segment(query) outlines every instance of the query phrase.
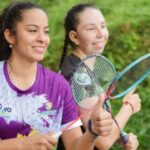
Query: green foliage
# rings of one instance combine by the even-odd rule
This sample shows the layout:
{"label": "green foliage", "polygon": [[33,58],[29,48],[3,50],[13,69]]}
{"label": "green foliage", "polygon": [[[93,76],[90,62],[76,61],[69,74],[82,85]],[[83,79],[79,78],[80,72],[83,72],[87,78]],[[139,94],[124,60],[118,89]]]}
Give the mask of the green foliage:
{"label": "green foliage", "polygon": [[[95,4],[103,13],[107,21],[108,26],[110,34],[109,40],[104,52],[104,55],[108,57],[113,63],[118,71],[120,70],[135,59],[147,53],[150,53],[150,14],[149,12],[150,4],[149,0],[107,0],[103,1],[97,0],[84,0],[81,2],[90,2]],[[58,72],[58,68],[63,46],[64,36],[63,21],[65,16],[68,9],[74,5],[80,2],[80,0],[31,0],[37,3],[43,7],[48,13],[50,30],[51,44],[43,62],[46,66]],[[125,129],[125,131],[132,132],[137,135],[140,142],[139,150],[150,150],[150,116],[149,118],[150,110],[150,101],[149,103],[150,97],[150,76],[149,79],[144,82],[138,87],[137,92],[139,93],[142,100],[142,109],[140,113],[134,115],[130,120]],[[112,101],[112,106],[115,114],[118,110],[121,105],[121,101]],[[6,0],[2,2],[1,1],[0,10],[9,3],[12,1],[10,0]],[[112,147],[112,150],[117,150],[121,149],[119,145]]]}

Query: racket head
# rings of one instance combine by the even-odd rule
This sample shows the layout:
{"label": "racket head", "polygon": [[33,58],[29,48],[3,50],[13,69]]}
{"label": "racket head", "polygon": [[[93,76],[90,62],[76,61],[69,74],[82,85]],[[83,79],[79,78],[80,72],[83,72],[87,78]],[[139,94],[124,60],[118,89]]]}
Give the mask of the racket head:
{"label": "racket head", "polygon": [[110,94],[109,98],[112,99],[116,99],[121,97],[125,95],[133,89],[137,87],[138,83],[139,84],[146,78],[150,75],[150,53],[146,54],[147,55],[142,56],[131,63],[126,67],[119,73],[116,76],[112,84],[112,86],[114,82],[115,83],[114,86],[115,86],[115,90]]}
{"label": "racket head", "polygon": [[77,104],[83,108],[88,109],[92,108],[97,102],[100,95],[105,95],[106,92],[113,80],[116,75],[116,72],[114,67],[112,63],[105,57],[99,54],[95,53],[85,58],[78,64],[72,77],[70,81],[71,88],[72,90],[73,96]]}

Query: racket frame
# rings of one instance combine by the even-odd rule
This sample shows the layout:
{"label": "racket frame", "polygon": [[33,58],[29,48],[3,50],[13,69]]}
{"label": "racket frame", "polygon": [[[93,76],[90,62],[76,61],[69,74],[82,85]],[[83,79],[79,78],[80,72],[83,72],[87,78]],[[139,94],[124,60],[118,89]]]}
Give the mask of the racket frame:
{"label": "racket frame", "polygon": [[[125,67],[122,71],[117,74],[113,81],[111,85],[115,83],[116,85],[118,81],[129,69],[130,69],[132,68],[139,63],[145,59],[146,59],[150,58],[150,53],[147,54],[142,56],[131,63]],[[139,84],[148,76],[150,75],[150,68],[146,71],[148,72],[146,72],[133,84],[125,90],[122,92],[114,96],[110,96],[113,92],[114,90],[115,92],[115,87],[114,89],[108,97],[111,99],[117,99],[125,95],[130,91],[133,89]]]}

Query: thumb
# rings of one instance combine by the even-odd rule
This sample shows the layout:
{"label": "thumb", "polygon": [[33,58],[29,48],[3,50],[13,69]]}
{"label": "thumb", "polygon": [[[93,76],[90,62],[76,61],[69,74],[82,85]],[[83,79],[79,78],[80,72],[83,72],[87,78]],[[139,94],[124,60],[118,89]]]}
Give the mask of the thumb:
{"label": "thumb", "polygon": [[98,100],[95,108],[96,110],[99,109],[97,110],[102,110],[103,109],[103,105],[105,97],[104,95],[101,95]]}

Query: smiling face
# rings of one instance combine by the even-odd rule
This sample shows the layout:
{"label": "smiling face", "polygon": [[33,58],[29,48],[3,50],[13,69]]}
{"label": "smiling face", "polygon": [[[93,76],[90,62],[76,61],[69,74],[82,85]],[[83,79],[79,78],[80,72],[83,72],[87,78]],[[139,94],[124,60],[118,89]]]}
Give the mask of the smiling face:
{"label": "smiling face", "polygon": [[13,56],[28,60],[29,61],[41,61],[44,57],[44,55],[48,46],[50,42],[50,39],[48,33],[49,29],[48,28],[48,20],[47,16],[43,10],[36,8],[32,8],[34,9],[29,9],[24,11],[22,15],[22,17],[23,19],[19,22],[16,23],[16,28],[15,26],[16,33],[10,41],[9,41],[12,45],[12,56]]}
{"label": "smiling face", "polygon": [[87,8],[82,12],[80,13],[78,17],[79,19],[79,24],[78,24],[75,32],[73,31],[74,36],[75,38],[76,48],[75,50],[77,54],[80,53],[80,57],[84,57],[91,54],[95,52],[102,53],[107,42],[109,35],[105,20],[102,14],[98,9],[92,8]]}

